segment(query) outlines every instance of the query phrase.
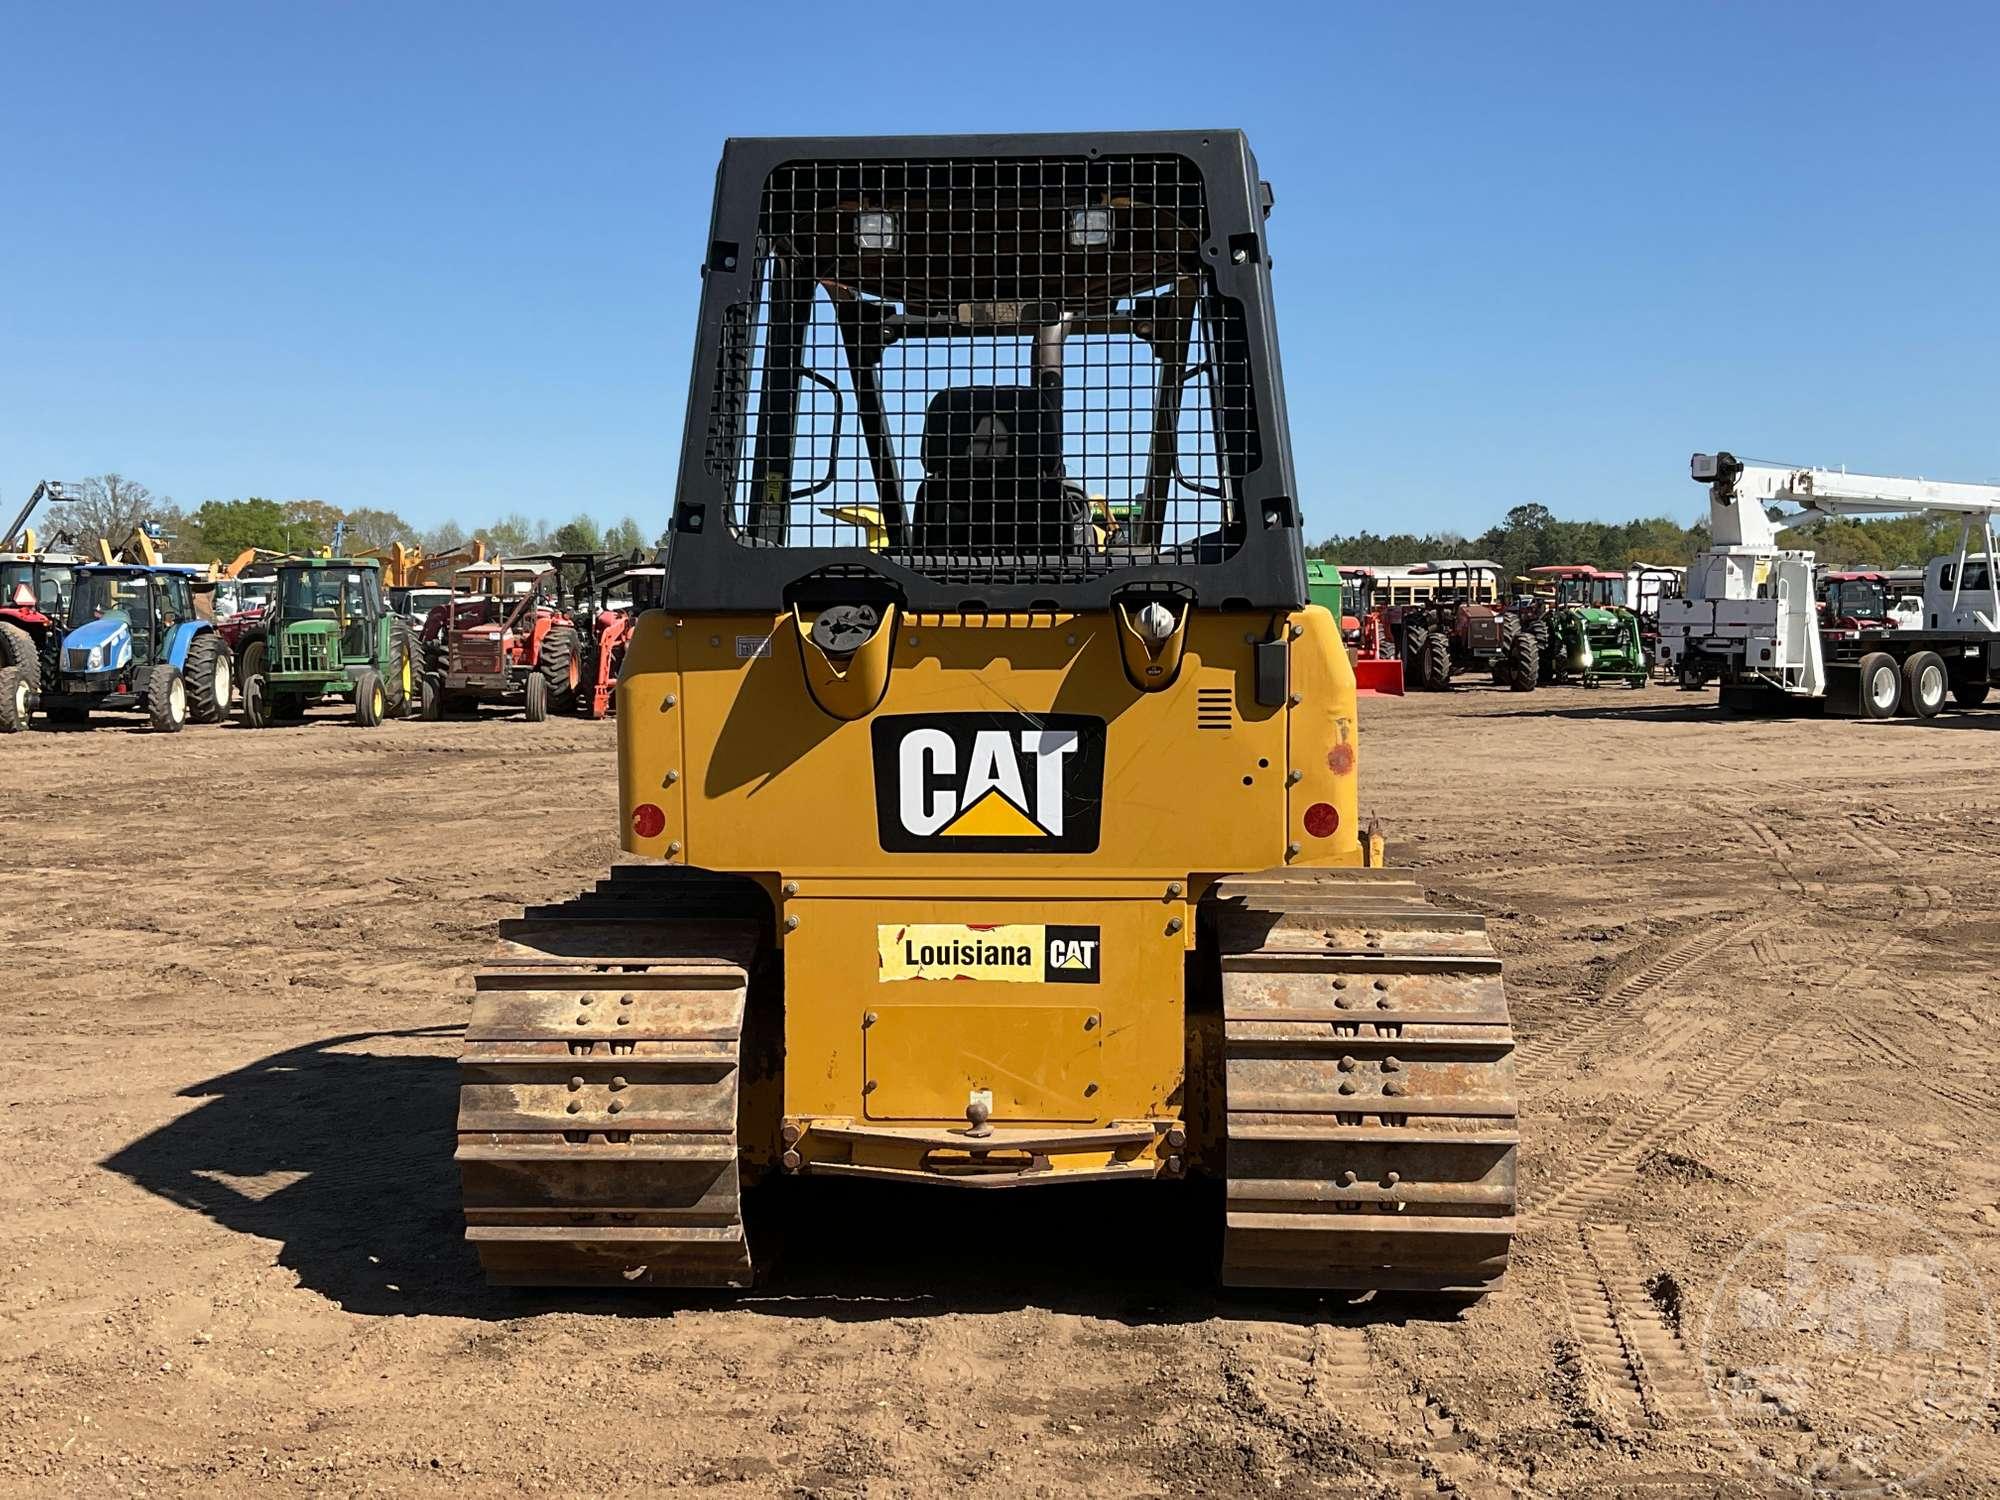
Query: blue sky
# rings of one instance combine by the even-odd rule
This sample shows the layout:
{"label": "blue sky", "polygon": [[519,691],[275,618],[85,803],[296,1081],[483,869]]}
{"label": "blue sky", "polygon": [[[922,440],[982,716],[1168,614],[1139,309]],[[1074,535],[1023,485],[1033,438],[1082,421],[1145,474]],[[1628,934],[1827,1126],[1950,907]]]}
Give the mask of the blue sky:
{"label": "blue sky", "polygon": [[20,4],[5,0],[0,30],[9,105],[0,128],[0,501],[37,480],[117,469],[186,504],[250,494],[393,506],[420,523],[526,513],[663,516],[672,487],[713,168],[726,134],[1243,126],[1278,194],[1271,230],[1288,388],[1308,531],[1485,526],[1509,505],[1535,499],[1570,517],[1700,512],[1684,459],[1696,447],[1952,478],[2000,478],[2000,101],[2000,7],[1964,5],[1010,5]]}

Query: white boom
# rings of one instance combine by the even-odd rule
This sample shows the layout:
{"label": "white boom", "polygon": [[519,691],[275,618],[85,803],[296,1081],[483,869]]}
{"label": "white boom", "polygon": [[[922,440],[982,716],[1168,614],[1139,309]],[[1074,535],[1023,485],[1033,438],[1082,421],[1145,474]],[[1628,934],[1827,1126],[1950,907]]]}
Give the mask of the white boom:
{"label": "white boom", "polygon": [[[1720,670],[1724,681],[1760,685],[1791,696],[1814,698],[1826,692],[1826,673],[1819,628],[1812,552],[1779,547],[1778,528],[1811,516],[1952,515],[1961,520],[1957,557],[1933,559],[1926,570],[1925,614],[1931,629],[2000,633],[2000,548],[1995,547],[1994,516],[2000,513],[2000,484],[1968,484],[1744,462],[1727,452],[1693,455],[1690,475],[1710,489],[1711,548],[1696,559],[1685,598],[1668,602],[1661,615],[1661,660],[1698,677]],[[1960,604],[1972,558],[1973,591],[1985,597],[1986,609]],[[1984,535],[1983,554],[1968,554],[1975,523]]]}
{"label": "white boom", "polygon": [[2000,511],[2000,484],[1976,484],[1851,473],[1843,469],[1789,468],[1734,460],[1728,453],[1710,455],[1696,454],[1690,464],[1694,479],[1709,484],[1714,498],[1718,484],[1724,487],[1726,499],[1759,501],[1764,506],[1794,504],[1803,510],[1832,515],[1930,513],[1990,516]]}

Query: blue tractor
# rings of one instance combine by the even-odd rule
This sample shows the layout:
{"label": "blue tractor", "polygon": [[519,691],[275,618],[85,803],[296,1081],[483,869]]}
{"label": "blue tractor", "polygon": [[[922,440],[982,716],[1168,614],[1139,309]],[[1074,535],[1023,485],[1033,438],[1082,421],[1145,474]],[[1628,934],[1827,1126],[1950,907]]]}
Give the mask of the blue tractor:
{"label": "blue tractor", "polygon": [[[44,679],[39,699],[45,717],[53,723],[82,724],[94,709],[143,711],[156,731],[174,732],[188,722],[216,724],[227,718],[233,691],[233,655],[206,611],[196,608],[196,590],[202,570],[170,565],[110,564],[78,568],[53,681]],[[0,703],[0,719],[12,718]]]}

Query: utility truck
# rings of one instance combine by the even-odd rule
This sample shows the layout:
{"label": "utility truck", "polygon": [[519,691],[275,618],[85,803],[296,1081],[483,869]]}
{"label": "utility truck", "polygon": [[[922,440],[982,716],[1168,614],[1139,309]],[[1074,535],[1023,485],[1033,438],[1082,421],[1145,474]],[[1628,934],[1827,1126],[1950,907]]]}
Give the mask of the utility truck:
{"label": "utility truck", "polygon": [[[1724,707],[1748,713],[1809,704],[1823,711],[1874,718],[1936,715],[1948,695],[1967,708],[1983,704],[2000,669],[2000,589],[1995,588],[1993,517],[2000,508],[2000,485],[1953,483],[1751,463],[1721,452],[1693,455],[1690,475],[1709,489],[1712,544],[1688,572],[1686,596],[1661,601],[1659,659],[1688,688],[1719,681]],[[1779,546],[1777,527],[1810,516],[1941,515],[1960,520],[1957,552],[1930,560],[1924,569],[1922,618],[1916,629],[1874,624],[1848,628],[1821,619],[1813,552]],[[1970,550],[1976,526],[1984,550]]]}

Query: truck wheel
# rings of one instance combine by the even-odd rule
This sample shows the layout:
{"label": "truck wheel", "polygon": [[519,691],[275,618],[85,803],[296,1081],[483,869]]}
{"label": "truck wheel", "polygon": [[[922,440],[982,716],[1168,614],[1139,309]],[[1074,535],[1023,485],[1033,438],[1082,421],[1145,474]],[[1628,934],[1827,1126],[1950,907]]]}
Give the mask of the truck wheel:
{"label": "truck wheel", "polygon": [[1975,708],[1981,706],[1987,699],[1991,686],[1983,681],[1979,683],[1959,683],[1952,688],[1952,696],[1958,705],[1965,708]]}
{"label": "truck wheel", "polygon": [[546,678],[535,672],[527,678],[525,692],[525,716],[529,722],[540,722],[546,719],[548,712],[548,686]]}
{"label": "truck wheel", "polygon": [[444,717],[444,693],[442,676],[434,672],[428,672],[422,677],[419,688],[419,712],[424,721],[435,722]]}
{"label": "truck wheel", "polygon": [[1903,690],[1903,708],[1917,717],[1926,719],[1934,717],[1942,707],[1947,693],[1947,672],[1942,658],[1935,652],[1921,651],[1908,658],[1902,668]]}
{"label": "truck wheel", "polygon": [[0,733],[17,733],[28,727],[31,711],[29,690],[26,678],[18,666],[9,665],[0,668]]}
{"label": "truck wheel", "polygon": [[372,668],[363,668],[356,673],[354,680],[355,718],[360,727],[376,727],[382,723],[387,711],[387,693],[381,674]]}
{"label": "truck wheel", "polygon": [[9,666],[18,671],[31,697],[39,696],[42,688],[42,662],[38,646],[29,632],[11,623],[0,622],[0,665]]}
{"label": "truck wheel", "polygon": [[1883,652],[1873,652],[1862,657],[1858,667],[1860,682],[1859,705],[1863,717],[1880,720],[1894,716],[1901,701],[1902,683],[1899,665],[1893,657]]}
{"label": "truck wheel", "polygon": [[215,631],[207,630],[196,636],[189,644],[184,675],[191,718],[199,724],[220,724],[227,718],[233,691],[232,658],[226,642]]}
{"label": "truck wheel", "polygon": [[1434,631],[1429,633],[1424,643],[1425,687],[1435,691],[1449,690],[1451,683],[1452,662],[1450,639],[1444,631]]}
{"label": "truck wheel", "polygon": [[1406,679],[1420,691],[1429,687],[1425,672],[1425,644],[1429,633],[1422,627],[1413,625],[1405,628],[1403,643],[1403,656]]}
{"label": "truck wheel", "polygon": [[1520,632],[1510,641],[1507,658],[1507,684],[1512,692],[1532,692],[1539,682],[1539,654],[1534,636],[1527,632]]}
{"label": "truck wheel", "polygon": [[181,672],[169,664],[160,664],[152,669],[147,679],[146,707],[151,727],[158,732],[177,732],[185,725],[188,715],[188,697],[185,681]]}
{"label": "truck wheel", "polygon": [[548,706],[559,712],[572,712],[581,680],[581,665],[576,631],[557,627],[550,630],[543,642],[538,665],[538,674],[544,682]]}

